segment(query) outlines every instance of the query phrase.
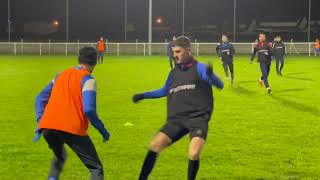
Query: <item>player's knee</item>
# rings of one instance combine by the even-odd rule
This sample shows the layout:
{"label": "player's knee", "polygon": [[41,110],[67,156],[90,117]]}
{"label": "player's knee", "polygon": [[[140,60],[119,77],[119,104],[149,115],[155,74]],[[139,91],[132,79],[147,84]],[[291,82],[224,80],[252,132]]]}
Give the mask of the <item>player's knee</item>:
{"label": "player's knee", "polygon": [[156,153],[160,152],[163,148],[161,144],[162,143],[160,143],[157,141],[152,141],[149,146],[149,149],[153,151],[154,152],[158,152]]}
{"label": "player's knee", "polygon": [[189,159],[192,160],[198,160],[200,155],[200,151],[196,150],[189,150]]}

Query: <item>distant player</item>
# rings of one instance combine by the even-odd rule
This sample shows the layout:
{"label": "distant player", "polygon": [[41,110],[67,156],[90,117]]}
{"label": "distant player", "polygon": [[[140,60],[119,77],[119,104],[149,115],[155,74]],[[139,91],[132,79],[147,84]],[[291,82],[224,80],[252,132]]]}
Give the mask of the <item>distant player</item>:
{"label": "distant player", "polygon": [[316,57],[318,53],[320,56],[320,41],[317,37],[315,43],[315,55]]}
{"label": "distant player", "polygon": [[176,38],[176,36],[173,36],[173,41],[170,41],[167,46],[167,54],[169,57],[169,61],[171,69],[173,69],[174,68],[173,63],[175,63],[173,59],[173,51],[172,53],[173,42]]}
{"label": "distant player", "polygon": [[231,83],[233,83],[234,79],[234,72],[233,57],[235,53],[235,50],[232,44],[229,42],[228,37],[226,34],[223,34],[221,43],[216,47],[216,51],[222,63],[224,69],[225,75],[228,79],[229,75],[229,72],[228,72],[230,69],[231,79]]}
{"label": "distant player", "polygon": [[42,133],[54,155],[51,163],[51,167],[49,173],[49,180],[58,180],[66,160],[66,150],[63,144],[67,144],[77,155],[89,170],[91,174],[91,180],[102,180],[104,177],[103,166],[99,158],[95,148],[87,132],[89,122],[99,131],[103,138],[103,141],[107,141],[110,135],[99,118],[96,111],[96,81],[91,75],[97,62],[97,50],[91,47],[86,47],[80,50],[80,54],[78,60],[80,65],[66,70],[57,75],[50,83],[36,98],[36,116],[38,125],[34,142],[38,141]]}
{"label": "distant player", "polygon": [[[274,44],[275,44],[277,40],[276,41],[277,37],[275,36],[271,44],[272,48],[274,48]],[[273,60],[276,58],[272,55],[271,58]]]}
{"label": "distant player", "polygon": [[[286,52],[284,43],[283,43],[280,35],[277,35],[276,37],[276,41],[274,43],[272,47],[273,49],[273,57],[275,58],[276,62],[276,71],[279,76],[283,75],[282,74],[282,70],[284,66],[284,57]],[[279,65],[280,63],[280,67],[279,69]]]}
{"label": "distant player", "polygon": [[132,101],[136,103],[143,99],[152,99],[156,98],[167,97],[167,121],[154,138],[151,143],[138,180],[146,180],[154,167],[158,154],[164,149],[174,143],[187,134],[189,134],[190,139],[189,152],[188,180],[194,180],[196,177],[200,162],[199,161],[200,154],[204,146],[207,137],[208,125],[213,109],[213,103],[212,84],[222,90],[224,84],[212,71],[212,67],[196,61],[192,56],[191,51],[191,44],[189,38],[182,36],[173,41],[173,48],[172,48],[176,65],[170,72],[164,86],[158,90],[134,95]]}
{"label": "distant player", "polygon": [[100,39],[97,44],[98,58],[98,63],[101,64],[103,63],[104,55],[104,54],[106,50],[106,43],[103,37],[100,37]]}
{"label": "distant player", "polygon": [[264,82],[264,84],[269,95],[271,93],[271,89],[269,85],[268,78],[270,70],[271,63],[272,47],[271,48],[272,45],[266,41],[266,36],[264,33],[260,33],[259,36],[259,41],[257,45],[256,44],[252,53],[250,63],[252,63],[254,59],[256,54],[258,53],[258,61],[260,65],[260,68],[262,75],[259,79],[260,86],[262,86]]}

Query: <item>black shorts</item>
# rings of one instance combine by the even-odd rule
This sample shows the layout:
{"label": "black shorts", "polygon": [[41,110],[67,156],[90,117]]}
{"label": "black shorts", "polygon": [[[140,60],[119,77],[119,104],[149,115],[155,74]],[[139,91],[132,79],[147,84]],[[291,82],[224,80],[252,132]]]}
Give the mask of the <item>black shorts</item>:
{"label": "black shorts", "polygon": [[210,119],[210,115],[203,115],[195,118],[185,117],[187,118],[182,118],[168,119],[166,124],[159,131],[165,134],[171,139],[173,143],[177,141],[187,134],[189,133],[190,140],[191,139],[195,137],[199,137],[205,140],[206,140],[208,131],[208,124]]}

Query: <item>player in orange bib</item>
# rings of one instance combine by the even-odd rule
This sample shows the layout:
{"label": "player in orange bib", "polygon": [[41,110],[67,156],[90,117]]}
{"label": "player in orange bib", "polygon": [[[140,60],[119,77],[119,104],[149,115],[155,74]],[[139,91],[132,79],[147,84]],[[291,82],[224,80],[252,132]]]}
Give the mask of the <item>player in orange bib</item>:
{"label": "player in orange bib", "polygon": [[103,167],[95,148],[87,132],[89,122],[99,131],[103,138],[104,142],[108,140],[110,135],[102,122],[99,118],[96,111],[96,81],[91,75],[97,62],[97,52],[95,48],[89,47],[85,47],[80,50],[80,54],[78,60],[80,65],[66,70],[57,75],[47,87],[43,89],[36,99],[36,116],[38,125],[34,141],[38,141],[42,133],[54,155],[49,173],[49,180],[58,180],[66,160],[66,151],[64,145],[65,143],[74,151],[89,170],[91,174],[91,180],[101,180],[104,178]]}
{"label": "player in orange bib", "polygon": [[320,40],[317,38],[315,42],[315,55],[316,57],[319,53],[320,55]]}
{"label": "player in orange bib", "polygon": [[103,62],[104,54],[106,50],[106,43],[103,37],[100,37],[100,39],[97,44],[98,58],[98,63],[102,64]]}

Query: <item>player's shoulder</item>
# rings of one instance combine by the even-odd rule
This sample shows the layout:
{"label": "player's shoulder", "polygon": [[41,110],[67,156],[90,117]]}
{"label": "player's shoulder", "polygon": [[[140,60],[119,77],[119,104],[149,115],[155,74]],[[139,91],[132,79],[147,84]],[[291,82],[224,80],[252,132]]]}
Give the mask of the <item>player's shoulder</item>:
{"label": "player's shoulder", "polygon": [[96,83],[96,81],[93,76],[89,75],[86,75],[82,77],[82,85],[83,85],[88,81],[95,83]]}
{"label": "player's shoulder", "polygon": [[90,75],[86,76],[84,76],[82,82],[82,91],[96,91],[97,89],[97,84],[95,79]]}
{"label": "player's shoulder", "polygon": [[201,72],[205,72],[205,71],[207,67],[208,66],[204,63],[197,61],[196,65],[197,67],[198,72],[201,73]]}

